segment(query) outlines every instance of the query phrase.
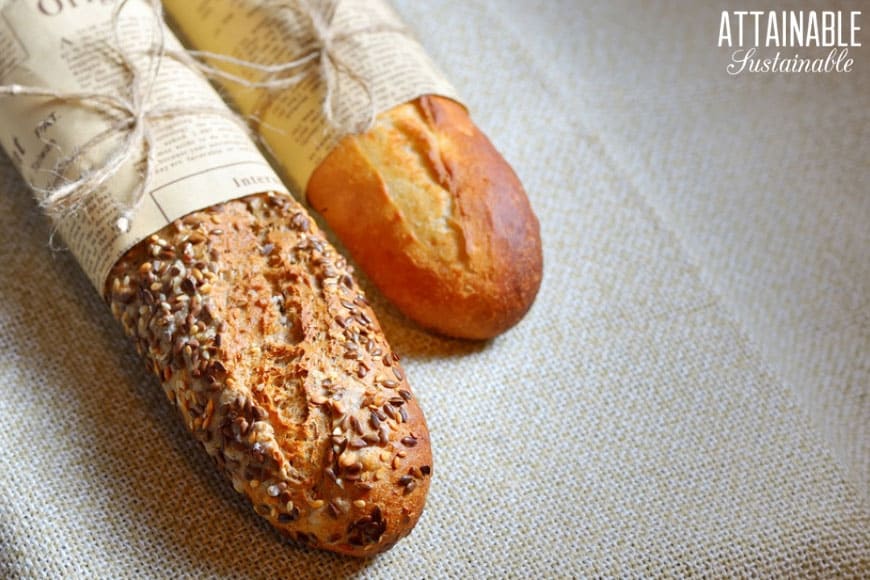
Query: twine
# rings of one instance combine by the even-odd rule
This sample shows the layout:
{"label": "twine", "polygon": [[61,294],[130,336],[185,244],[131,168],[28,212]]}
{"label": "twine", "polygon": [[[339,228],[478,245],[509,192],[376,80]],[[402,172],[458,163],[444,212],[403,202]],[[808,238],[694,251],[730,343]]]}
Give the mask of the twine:
{"label": "twine", "polygon": [[[316,69],[325,87],[323,99],[323,115],[329,124],[343,134],[365,132],[374,125],[377,113],[375,99],[370,80],[357,71],[339,55],[339,46],[361,35],[387,33],[410,35],[410,31],[402,26],[380,23],[376,23],[349,30],[342,30],[337,26],[335,16],[341,0],[267,0],[262,6],[280,12],[287,11],[303,18],[307,35],[298,39],[302,47],[300,53],[286,62],[269,65],[260,64],[218,53],[194,50],[179,52],[174,50],[169,54],[195,66],[207,76],[231,82],[249,88],[265,89],[273,91],[289,88],[300,83]],[[341,73],[362,88],[369,103],[365,120],[356,125],[351,119],[343,126],[337,120]],[[265,74],[263,79],[254,81],[209,64],[201,59],[207,59],[221,64],[237,66],[248,70]]]}
{"label": "twine", "polygon": [[[143,74],[134,64],[132,56],[125,51],[120,40],[120,15],[129,0],[122,0],[113,10],[112,23],[114,50],[129,79],[127,87],[117,87],[119,94],[92,92],[66,92],[45,88],[13,84],[0,86],[0,96],[47,98],[51,100],[77,104],[116,120],[107,128],[75,148],[71,154],[61,157],[49,172],[55,177],[54,183],[46,188],[32,187],[43,196],[40,204],[47,214],[56,219],[62,219],[77,210],[84,201],[115,175],[131,159],[138,154],[145,161],[141,177],[125,204],[111,198],[120,214],[115,226],[124,234],[130,230],[132,217],[149,189],[153,178],[154,154],[154,139],[152,127],[157,122],[192,115],[216,115],[230,119],[246,128],[230,111],[224,108],[201,106],[157,106],[150,101],[166,51],[162,7],[159,0],[148,0],[157,20],[157,39],[152,36],[147,69]],[[97,146],[122,134],[122,141],[95,167],[85,167],[86,156]],[[56,147],[55,143],[40,136],[44,143]],[[72,179],[67,176],[72,169],[79,175]]]}

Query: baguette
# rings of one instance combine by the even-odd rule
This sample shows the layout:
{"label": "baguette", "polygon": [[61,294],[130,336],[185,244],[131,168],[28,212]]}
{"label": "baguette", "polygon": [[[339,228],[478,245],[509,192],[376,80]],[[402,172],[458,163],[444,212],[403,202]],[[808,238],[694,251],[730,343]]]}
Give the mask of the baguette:
{"label": "baguette", "polygon": [[[299,159],[309,159],[322,143],[311,136],[327,125],[321,109],[308,109],[328,73],[322,51],[319,65],[292,71],[305,73],[304,81],[281,92],[251,88],[228,79],[216,79],[241,113],[257,118],[257,129],[290,183],[296,183],[310,206],[318,212],[380,291],[412,320],[437,333],[468,339],[489,339],[515,325],[531,307],[541,283],[543,266],[539,225],[518,177],[458,102],[439,96],[424,96],[392,107],[379,115],[374,126],[363,134],[346,136],[308,173],[309,167]],[[254,1],[211,0],[204,2],[165,0],[166,9],[188,47],[260,63],[298,62],[325,49],[323,42],[308,42],[310,19],[315,36],[322,33],[323,20],[336,37],[328,44],[340,54],[343,65],[333,72],[337,78],[367,73],[374,86],[391,87],[401,95],[421,94],[411,87],[424,78],[421,91],[450,94],[439,74],[427,69],[423,50],[403,35],[366,33],[368,26],[402,27],[399,19],[383,1],[285,3],[280,6]],[[244,77],[251,75],[245,66],[225,65],[228,72]],[[405,49],[415,54],[407,60],[398,56]],[[397,42],[390,54],[389,42]]]}
{"label": "baguette", "polygon": [[542,279],[542,255],[539,225],[518,177],[460,105],[443,97],[425,96],[380,114],[375,126],[364,134],[346,136],[313,173],[306,190],[308,202],[329,224],[364,271],[387,298],[418,324],[440,333],[461,338],[484,339],[496,336],[517,323],[532,305]]}
{"label": "baguette", "polygon": [[412,530],[423,509],[433,466],[426,423],[395,353],[389,347],[375,317],[344,262],[297,203],[282,194],[258,194],[190,214],[136,245],[115,265],[108,280],[106,296],[113,313],[161,382],[168,398],[175,404],[186,426],[235,486],[274,527],[299,543],[354,556],[367,556],[387,549]]}

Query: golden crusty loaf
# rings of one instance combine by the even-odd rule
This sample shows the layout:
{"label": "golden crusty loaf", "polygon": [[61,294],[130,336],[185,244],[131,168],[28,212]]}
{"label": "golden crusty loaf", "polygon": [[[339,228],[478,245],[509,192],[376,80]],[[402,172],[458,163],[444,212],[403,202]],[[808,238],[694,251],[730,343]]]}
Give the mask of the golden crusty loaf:
{"label": "golden crusty loaf", "polygon": [[112,310],[148,362],[189,429],[239,491],[249,497],[256,512],[289,537],[310,546],[361,557],[387,549],[412,530],[424,506],[433,464],[425,421],[398,361],[343,259],[329,245],[299,205],[286,196],[262,193],[187,215],[134,247],[114,268],[106,289]]}
{"label": "golden crusty loaf", "polygon": [[530,308],[542,280],[542,256],[538,222],[516,174],[471,120],[463,107],[446,98],[428,96],[394,108],[379,117],[375,126],[363,135],[346,136],[313,173],[306,190],[309,203],[322,214],[360,266],[386,296],[407,315],[429,329],[451,336],[479,339],[492,337],[515,325]]}

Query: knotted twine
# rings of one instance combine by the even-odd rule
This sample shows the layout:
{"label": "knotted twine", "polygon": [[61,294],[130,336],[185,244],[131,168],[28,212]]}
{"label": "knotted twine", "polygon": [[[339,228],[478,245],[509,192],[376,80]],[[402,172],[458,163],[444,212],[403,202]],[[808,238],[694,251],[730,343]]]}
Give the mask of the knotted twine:
{"label": "knotted twine", "polygon": [[[341,134],[362,133],[370,129],[375,123],[377,112],[375,99],[370,80],[360,73],[339,54],[339,46],[363,35],[393,33],[410,36],[410,31],[406,27],[385,23],[374,23],[344,31],[335,17],[342,0],[267,0],[262,5],[262,9],[290,13],[286,18],[301,17],[306,35],[297,39],[302,48],[299,53],[286,62],[274,64],[261,64],[223,54],[194,50],[169,52],[170,56],[178,58],[197,68],[208,77],[232,82],[245,87],[277,91],[295,86],[310,76],[315,69],[324,85],[323,106],[323,115],[327,122]],[[350,119],[342,125],[337,119],[340,97],[340,78],[342,74],[358,85],[365,94],[368,104],[365,120],[355,123]],[[203,59],[226,65],[233,65],[253,72],[266,74],[260,81],[252,81],[245,77],[207,63]]]}
{"label": "knotted twine", "polygon": [[[146,70],[142,71],[133,63],[133,55],[124,48],[121,42],[120,16],[129,0],[121,0],[113,10],[112,19],[113,50],[129,81],[126,86],[116,87],[118,94],[106,92],[68,92],[20,84],[0,85],[0,96],[45,98],[66,103],[76,103],[83,108],[93,110],[114,121],[108,127],[74,149],[70,154],[60,157],[49,172],[55,179],[51,185],[44,188],[32,186],[35,191],[42,195],[41,206],[47,214],[56,220],[60,220],[78,210],[87,199],[116,174],[129,161],[138,155],[144,162],[141,178],[125,203],[112,199],[120,215],[116,223],[118,230],[126,234],[130,229],[132,217],[150,187],[153,179],[155,146],[153,128],[154,123],[191,115],[214,115],[230,119],[247,131],[247,127],[226,108],[203,106],[165,106],[153,103],[151,99],[166,51],[162,7],[159,0],[148,0],[156,21],[156,37],[152,35]],[[120,134],[124,137],[96,167],[85,167],[88,154],[100,145]],[[55,142],[39,137],[47,144],[57,148]],[[78,175],[74,179],[68,176],[72,171]]]}

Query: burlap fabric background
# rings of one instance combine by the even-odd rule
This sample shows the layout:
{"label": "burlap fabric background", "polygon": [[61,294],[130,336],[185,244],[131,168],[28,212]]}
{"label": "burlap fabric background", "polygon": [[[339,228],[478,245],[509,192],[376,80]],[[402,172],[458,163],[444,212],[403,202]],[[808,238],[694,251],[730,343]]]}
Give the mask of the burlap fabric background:
{"label": "burlap fabric background", "polygon": [[410,377],[427,414],[437,460],[428,508],[412,536],[374,561],[360,562],[289,547],[251,512],[195,446],[71,257],[47,249],[48,227],[5,159],[0,168],[0,577],[297,577],[351,574],[410,577],[656,575],[866,576],[870,571],[870,516],[867,509],[870,244],[870,91],[867,48],[855,50],[857,72],[840,76],[730,78],[723,72],[728,52],[715,48],[718,10],[687,1],[640,8],[628,2],[440,1],[395,3],[466,97],[475,117],[519,171],[541,221],[546,261],[545,281],[535,307],[520,326],[489,344],[472,344],[431,337],[411,325],[372,291],[378,313],[394,346],[405,356]]}

